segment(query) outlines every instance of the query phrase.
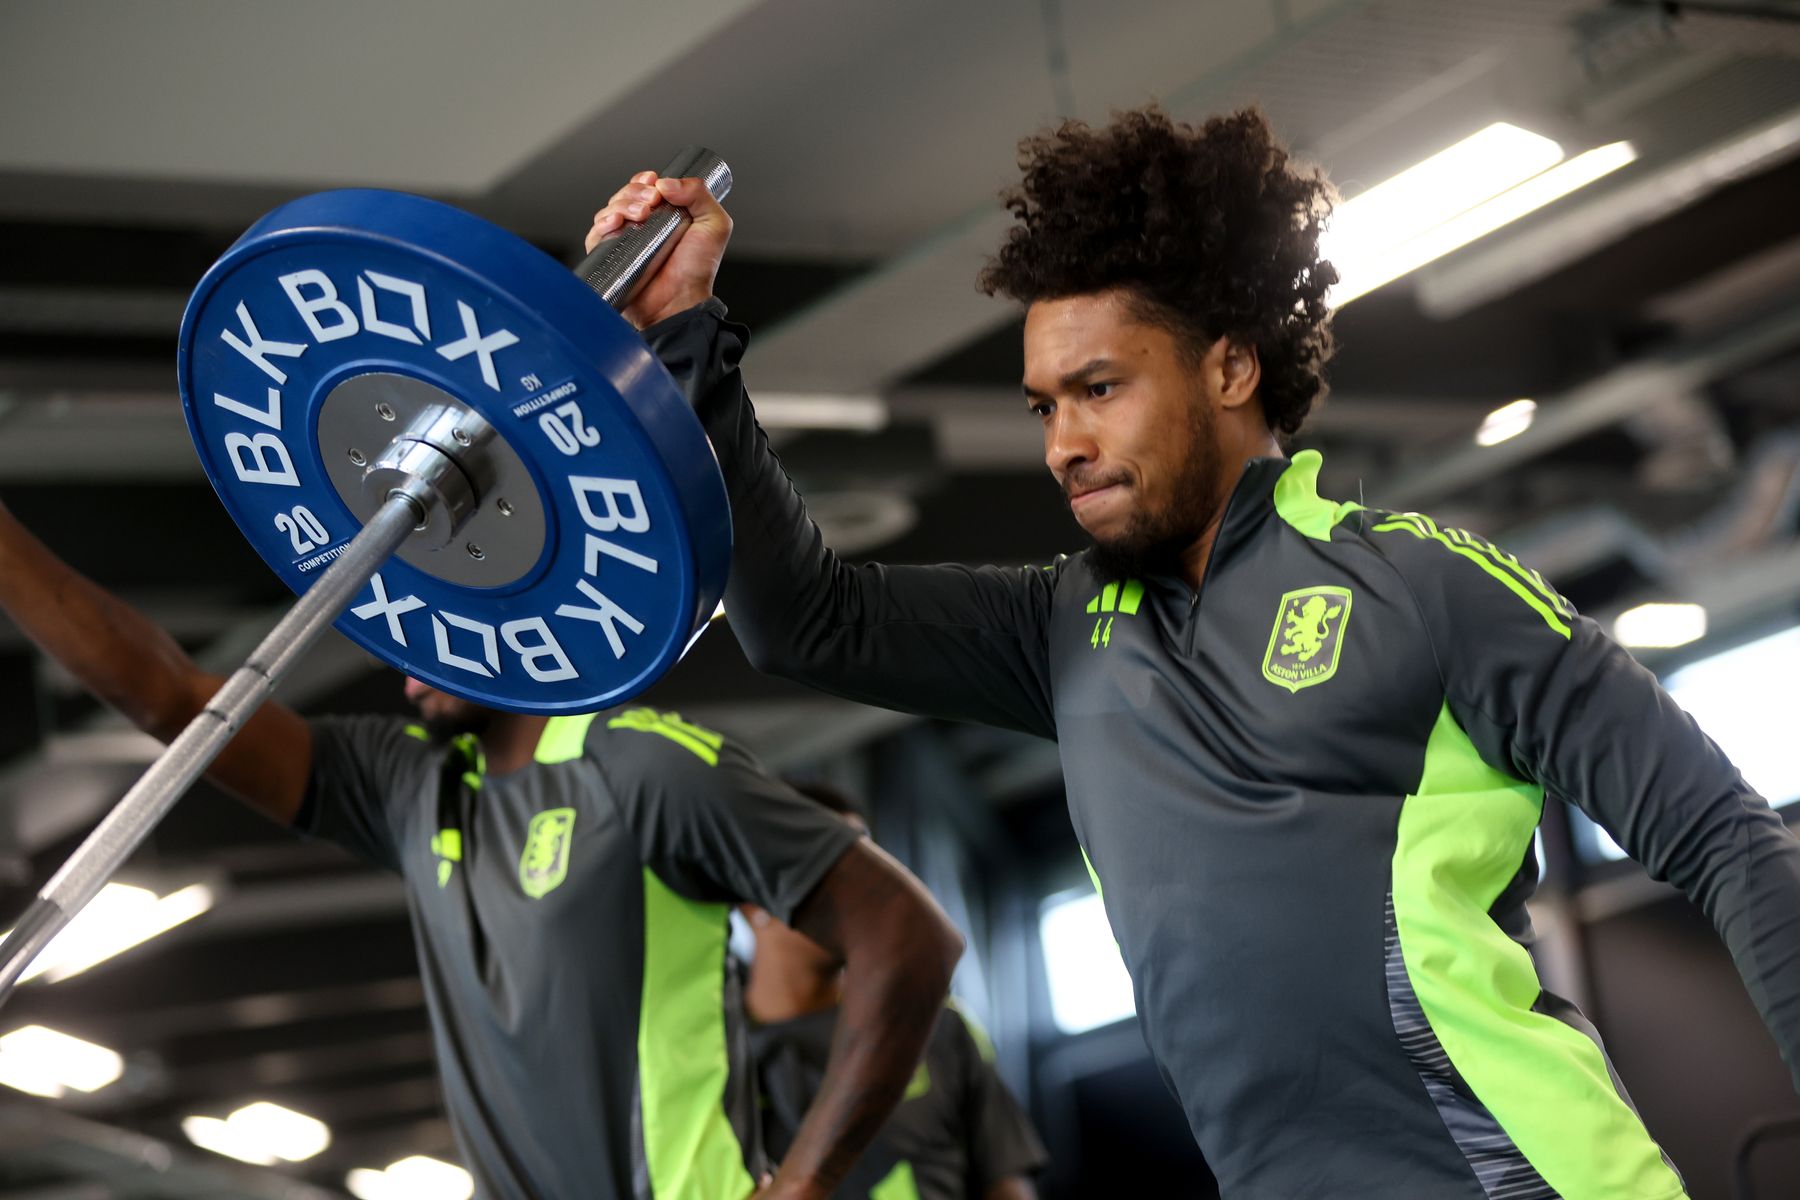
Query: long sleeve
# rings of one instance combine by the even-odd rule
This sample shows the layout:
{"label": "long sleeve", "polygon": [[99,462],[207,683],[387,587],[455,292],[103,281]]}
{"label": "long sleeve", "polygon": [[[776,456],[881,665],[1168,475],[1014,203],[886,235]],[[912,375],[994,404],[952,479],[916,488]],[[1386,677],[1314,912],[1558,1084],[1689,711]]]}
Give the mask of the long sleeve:
{"label": "long sleeve", "polygon": [[757,422],[738,368],[748,333],[723,319],[723,305],[711,301],[645,330],[646,339],[685,390],[706,427],[724,472],[733,512],[735,549],[725,604],[732,629],[756,667],[859,702],[925,715],[986,723],[1054,737],[1046,645],[1056,568],[847,565],[828,549]]}
{"label": "long sleeve", "polygon": [[1411,515],[1385,525],[1396,537],[1383,545],[1398,562],[1421,607],[1443,675],[1448,708],[1486,761],[1581,807],[1654,877],[1678,886],[1712,920],[1800,1088],[1800,842],[1716,746],[1646,670],[1530,570],[1486,543]]}

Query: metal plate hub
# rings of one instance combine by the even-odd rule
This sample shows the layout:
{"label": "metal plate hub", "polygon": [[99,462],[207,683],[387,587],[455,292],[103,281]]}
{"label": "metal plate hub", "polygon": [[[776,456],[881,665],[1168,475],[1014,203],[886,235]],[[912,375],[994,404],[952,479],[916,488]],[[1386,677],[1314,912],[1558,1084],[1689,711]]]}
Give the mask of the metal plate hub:
{"label": "metal plate hub", "polygon": [[[475,507],[464,524],[435,537],[422,530],[398,551],[400,559],[439,579],[463,586],[489,588],[515,583],[537,562],[544,549],[546,519],[543,504],[528,466],[505,438],[496,434],[480,448],[458,441],[452,433],[428,443],[455,462],[475,494]],[[365,487],[365,478],[394,441],[406,435],[421,415],[442,408],[467,414],[467,421],[451,424],[456,433],[485,421],[442,389],[405,375],[371,372],[350,377],[335,387],[321,405],[316,436],[322,462],[340,499],[360,522],[366,521],[385,499],[386,491]],[[451,518],[447,512],[438,518],[448,527]]]}

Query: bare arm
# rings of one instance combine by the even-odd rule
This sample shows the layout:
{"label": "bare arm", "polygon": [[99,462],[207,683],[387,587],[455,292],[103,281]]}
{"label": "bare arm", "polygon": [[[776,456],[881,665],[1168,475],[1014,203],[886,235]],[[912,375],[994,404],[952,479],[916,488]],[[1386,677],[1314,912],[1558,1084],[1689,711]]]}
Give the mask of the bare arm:
{"label": "bare arm", "polygon": [[794,915],[793,927],[845,961],[843,996],[825,1077],[767,1196],[771,1200],[814,1200],[828,1196],[871,1141],[899,1101],[941,1011],[954,965],[963,948],[962,938],[924,888],[883,851],[864,839],[846,851]]}
{"label": "bare arm", "polygon": [[[70,567],[25,528],[0,503],[0,606],[38,647],[77,677],[87,688],[145,732],[168,742],[204,708],[223,680],[201,670],[165,631]],[[301,805],[312,760],[311,733],[307,723],[287,707],[270,701],[251,717],[210,768],[207,777],[282,824],[291,824]]]}
{"label": "bare arm", "polygon": [[1037,1200],[1037,1194],[1029,1179],[1015,1176],[997,1181],[985,1193],[984,1200]]}

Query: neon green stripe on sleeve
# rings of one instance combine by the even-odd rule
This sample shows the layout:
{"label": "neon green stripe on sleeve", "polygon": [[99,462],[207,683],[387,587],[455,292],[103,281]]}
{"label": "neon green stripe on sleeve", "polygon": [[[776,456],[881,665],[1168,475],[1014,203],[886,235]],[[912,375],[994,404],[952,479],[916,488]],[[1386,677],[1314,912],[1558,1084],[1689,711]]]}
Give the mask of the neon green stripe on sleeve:
{"label": "neon green stripe on sleeve", "polygon": [[716,766],[723,739],[706,731],[679,721],[673,722],[652,710],[645,708],[630,710],[608,721],[608,728],[621,728],[657,734],[677,743],[692,752],[709,766]]}
{"label": "neon green stripe on sleeve", "polygon": [[1526,566],[1515,556],[1465,530],[1454,528],[1440,529],[1432,518],[1422,513],[1396,514],[1395,519],[1407,521],[1429,539],[1441,541],[1453,547],[1462,547],[1482,555],[1514,575],[1562,616],[1573,616],[1573,610],[1566,600],[1552,588],[1540,573]]}
{"label": "neon green stripe on sleeve", "polygon": [[663,723],[681,731],[715,750],[722,748],[724,740],[722,735],[681,718],[678,713],[670,712],[662,714]]}
{"label": "neon green stripe on sleeve", "polygon": [[1572,630],[1560,612],[1550,607],[1532,588],[1484,554],[1469,546],[1456,543],[1441,533],[1428,533],[1416,522],[1403,518],[1393,518],[1373,527],[1375,532],[1403,531],[1423,540],[1435,541],[1455,553],[1473,562],[1486,573],[1499,581],[1543,618],[1548,626],[1564,638],[1570,638]]}

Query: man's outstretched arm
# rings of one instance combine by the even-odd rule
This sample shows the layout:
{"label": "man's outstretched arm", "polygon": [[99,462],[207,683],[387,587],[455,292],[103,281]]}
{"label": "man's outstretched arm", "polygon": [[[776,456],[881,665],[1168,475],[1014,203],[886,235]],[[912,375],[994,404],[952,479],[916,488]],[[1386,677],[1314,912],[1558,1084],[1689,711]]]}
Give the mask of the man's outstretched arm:
{"label": "man's outstretched arm", "polygon": [[733,511],[735,550],[726,608],[735,634],[756,667],[861,702],[952,719],[973,720],[1053,737],[1046,646],[1054,572],[1031,568],[847,565],[828,549],[755,419],[738,367],[748,333],[723,319],[724,307],[712,298],[712,282],[731,231],[730,218],[697,180],[659,180],[644,172],[617,193],[596,218],[588,246],[666,201],[688,208],[695,221],[656,277],[626,312],[683,387],[705,424],[724,471]]}
{"label": "man's outstretched arm", "polygon": [[[165,631],[63,562],[0,504],[0,607],[39,648],[140,729],[166,742],[174,738],[203,708],[224,680],[201,670]],[[207,777],[284,825],[292,823],[303,801],[312,759],[312,734],[306,722],[291,710],[271,700],[250,717],[208,770]]]}

